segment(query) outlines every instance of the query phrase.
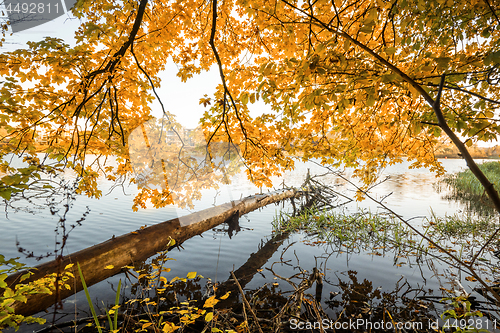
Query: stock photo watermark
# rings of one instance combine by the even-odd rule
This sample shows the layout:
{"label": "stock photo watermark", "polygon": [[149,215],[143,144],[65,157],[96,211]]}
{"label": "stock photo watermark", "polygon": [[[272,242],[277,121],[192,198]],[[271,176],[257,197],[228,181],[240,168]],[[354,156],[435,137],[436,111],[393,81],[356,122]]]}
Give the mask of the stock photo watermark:
{"label": "stock photo watermark", "polygon": [[4,19],[6,17],[9,23],[11,32],[15,33],[30,29],[51,21],[65,14],[76,4],[77,0],[41,0],[37,1],[29,0],[4,0],[0,5]]}
{"label": "stock photo watermark", "polygon": [[[359,330],[363,331],[372,330],[400,330],[421,331],[425,329],[428,330],[439,330],[440,326],[437,320],[426,323],[414,321],[403,322],[385,321],[371,321],[363,318],[351,319],[342,322],[325,319],[321,322],[303,321],[294,318],[289,321],[290,329],[299,331],[302,330],[323,329],[344,330],[355,331]],[[497,321],[482,320],[481,318],[470,319],[454,320],[449,319],[441,326],[444,328],[477,329],[498,329]]]}
{"label": "stock photo watermark", "polygon": [[[300,321],[296,319],[290,319],[290,328],[293,330],[328,329],[345,330],[386,330],[397,329],[422,330],[425,325],[421,322],[403,322],[381,321],[369,321],[365,319],[360,318],[356,319],[351,319],[342,322],[325,319],[320,322]],[[438,323],[431,323],[428,325],[438,325]]]}

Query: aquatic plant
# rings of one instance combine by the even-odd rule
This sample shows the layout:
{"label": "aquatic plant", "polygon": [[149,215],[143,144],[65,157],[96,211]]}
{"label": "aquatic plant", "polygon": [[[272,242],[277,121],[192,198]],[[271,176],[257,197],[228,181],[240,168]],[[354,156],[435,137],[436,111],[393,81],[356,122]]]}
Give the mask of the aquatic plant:
{"label": "aquatic plant", "polygon": [[416,234],[400,223],[392,215],[372,213],[368,211],[361,211],[354,214],[346,214],[329,210],[322,210],[312,207],[305,210],[299,215],[294,216],[282,211],[272,220],[273,231],[277,233],[284,233],[301,231],[307,234],[306,244],[312,245],[329,244],[335,244],[341,249],[369,250],[373,254],[378,254],[377,250],[395,248],[401,249],[406,248],[413,250],[418,247]]}
{"label": "aquatic plant", "polygon": [[[374,255],[383,255],[391,250],[397,258],[414,258],[418,261],[423,259],[427,262],[432,259],[437,259],[459,270],[469,273],[465,278],[468,282],[479,282],[484,289],[481,295],[485,295],[485,284],[495,291],[497,287],[491,286],[492,281],[499,281],[500,273],[493,256],[498,256],[499,241],[488,242],[492,234],[500,226],[497,218],[467,214],[455,215],[440,217],[432,212],[430,217],[424,218],[418,229],[411,229],[408,224],[403,224],[396,215],[375,213],[363,211],[352,214],[331,211],[319,210],[313,207],[296,216],[281,212],[273,219],[273,228],[275,233],[298,233],[305,234],[303,241],[309,245],[319,246],[323,245],[340,253],[344,251]],[[499,308],[493,298],[486,296],[493,311]],[[455,291],[448,286],[440,288],[444,292],[453,295]],[[464,316],[456,318],[460,321]],[[434,274],[442,275],[436,271]],[[451,311],[446,314],[451,315]]]}
{"label": "aquatic plant", "polygon": [[[444,328],[448,329],[452,329],[456,332],[468,333],[477,332],[491,332],[487,328],[491,327],[485,325],[482,320],[483,314],[481,311],[471,309],[471,303],[465,296],[457,296],[459,297],[445,298],[441,302],[447,302],[451,309],[444,311],[440,318],[445,322]],[[439,331],[444,333],[444,330]]]}
{"label": "aquatic plant", "polygon": [[[449,175],[444,178],[444,182],[452,187],[456,191],[462,193],[466,193],[472,195],[488,197],[486,196],[484,188],[471,171],[467,169],[452,175]],[[479,167],[494,186],[498,188],[500,184],[500,162],[496,161],[486,162],[479,165]]]}

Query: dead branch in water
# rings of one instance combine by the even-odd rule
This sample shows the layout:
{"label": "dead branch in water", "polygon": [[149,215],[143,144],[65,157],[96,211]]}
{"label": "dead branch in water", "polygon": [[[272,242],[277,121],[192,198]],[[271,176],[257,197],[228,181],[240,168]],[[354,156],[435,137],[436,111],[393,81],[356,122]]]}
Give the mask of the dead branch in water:
{"label": "dead branch in water", "polygon": [[[72,263],[79,263],[88,286],[90,286],[122,271],[122,267],[130,265],[135,262],[145,260],[157,253],[164,250],[171,238],[175,240],[177,245],[181,244],[185,241],[231,219],[236,214],[240,216],[269,204],[278,202],[285,199],[303,195],[305,191],[298,191],[294,189],[285,189],[278,191],[251,196],[197,212],[184,217],[174,219],[126,234],[72,254],[66,255],[62,260],[48,262],[37,266],[31,270],[33,274],[28,281],[34,281],[42,278],[47,275],[57,272],[59,268]],[[25,303],[19,302],[14,304],[16,314],[30,315],[44,310],[56,302],[53,295],[41,294],[33,294]],[[63,299],[83,289],[80,279],[76,272],[72,272],[75,277],[75,283],[69,283],[70,289],[61,289],[59,297]],[[5,281],[12,288],[19,283],[20,277],[27,272],[22,271],[8,277]],[[107,266],[113,269],[103,269]]]}

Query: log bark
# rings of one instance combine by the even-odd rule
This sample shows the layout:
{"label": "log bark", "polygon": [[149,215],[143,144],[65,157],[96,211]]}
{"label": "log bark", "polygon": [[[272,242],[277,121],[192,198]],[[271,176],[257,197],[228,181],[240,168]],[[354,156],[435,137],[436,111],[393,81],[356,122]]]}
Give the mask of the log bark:
{"label": "log bark", "polygon": [[[291,189],[277,191],[258,195],[250,196],[243,199],[224,204],[182,217],[163,222],[143,229],[110,239],[104,242],[72,254],[66,255],[60,262],[52,261],[37,266],[30,270],[34,273],[28,281],[36,280],[55,272],[71,263],[79,263],[88,286],[95,284],[122,271],[122,267],[131,265],[135,262],[142,261],[161,251],[165,250],[170,238],[174,239],[177,245],[196,235],[201,234],[228,220],[236,214],[241,216],[261,207],[289,198],[301,196],[302,192]],[[35,314],[48,308],[57,301],[54,295],[36,294],[28,298],[26,303],[19,302],[14,304],[15,313],[26,316]],[[73,270],[76,282],[70,281],[71,290],[60,289],[59,300],[70,296],[83,289],[78,272]],[[7,277],[6,282],[11,287],[16,285],[20,277],[27,271],[22,271]],[[114,269],[103,269],[109,265],[113,265]]]}

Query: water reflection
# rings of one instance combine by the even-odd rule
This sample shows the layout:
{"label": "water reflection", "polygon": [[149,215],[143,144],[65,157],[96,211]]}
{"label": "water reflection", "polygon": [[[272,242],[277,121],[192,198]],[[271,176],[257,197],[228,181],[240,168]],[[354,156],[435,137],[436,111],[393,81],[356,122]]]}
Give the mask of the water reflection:
{"label": "water reflection", "polygon": [[[334,251],[321,246],[310,246],[312,235],[308,240],[305,234],[297,234],[278,242],[274,241],[273,247],[283,248],[293,244],[283,258],[286,262],[276,272],[282,276],[291,276],[296,273],[292,269],[297,266],[295,253],[310,274],[316,265],[324,275],[323,304],[326,311],[332,319],[343,309],[330,307],[326,301],[342,302],[340,294],[330,300],[330,293],[343,292],[337,277],[348,284],[354,284],[347,271],[357,271],[357,283],[362,284],[365,279],[373,284],[370,295],[376,295],[375,289],[380,288],[381,295],[395,289],[396,283],[403,274],[409,285],[416,286],[423,281],[422,277],[431,277],[434,273],[426,267],[399,257],[384,247],[373,251],[362,251],[358,249]],[[195,270],[208,277],[229,276],[229,271],[242,266],[248,260],[251,253],[256,253],[267,244],[271,234],[271,222],[278,209],[292,210],[289,204],[277,206],[270,206],[246,215],[239,223],[241,229],[252,229],[252,232],[233,232],[230,240],[229,234],[212,232],[213,237],[193,238],[184,244],[184,250],[173,255],[178,261],[171,264],[173,271],[180,276]],[[140,226],[177,217],[176,209],[145,210],[134,214],[131,209],[133,194],[137,193],[137,188],[129,187],[124,189],[128,195],[114,192],[98,201],[78,196],[75,221],[81,216],[83,207],[90,206],[91,211],[80,232],[70,236],[68,244],[71,253],[117,235],[140,228]],[[386,173],[393,178],[371,190],[380,197],[393,193],[386,201],[399,213],[407,217],[427,214],[431,206],[437,215],[442,216],[464,208],[460,202],[442,200],[443,192],[437,193],[432,186],[436,181],[435,177],[424,170],[407,170],[404,165],[386,169]],[[47,216],[24,214],[19,213],[0,222],[5,233],[0,234],[1,253],[11,257],[17,256],[15,245],[16,235],[33,250],[44,253],[48,246],[53,247],[53,231],[56,221]],[[279,306],[288,298],[286,283],[274,280],[272,274],[266,270],[270,262],[280,261],[280,250],[271,251],[265,264],[257,264],[245,282],[242,274],[240,281],[246,283],[245,292],[252,295],[262,288],[258,295],[260,300],[267,297],[263,304],[254,299],[254,305],[264,312],[272,313],[270,306]],[[228,202],[231,196],[237,198],[260,191],[240,175],[233,179],[233,184],[216,199],[220,202]],[[326,172],[319,166],[297,162],[295,171],[286,174],[282,180],[288,185],[301,185],[309,167],[312,174]],[[106,281],[93,289],[106,300],[113,301],[114,294]],[[196,203],[196,211],[214,205],[214,192],[205,192],[203,200]],[[202,279],[197,287],[188,283],[190,292],[182,292],[183,297],[198,297],[193,292],[201,287],[201,295],[208,291]],[[366,201],[349,206],[350,212],[357,212],[360,207],[376,212],[378,207]],[[335,187],[344,190],[346,194],[352,193],[338,178],[329,175],[328,180],[331,184],[344,185]],[[428,279],[427,289],[439,290],[438,282]],[[457,161],[449,161],[451,170],[462,168]],[[259,239],[265,240],[262,246],[256,249]],[[378,297],[372,308],[384,300]],[[309,291],[315,300],[316,288]],[[85,307],[85,300],[81,299],[81,308]],[[320,259],[329,256],[328,260]],[[276,184],[282,183],[277,179]]]}
{"label": "water reflection", "polygon": [[[491,202],[487,197],[486,194],[482,196],[466,193],[450,189],[451,191],[443,195],[443,199],[452,202],[459,202],[464,208],[464,212],[471,212],[477,214],[481,216],[493,216],[496,214],[496,210],[494,206]],[[441,187],[437,187],[438,189],[442,191]]]}
{"label": "water reflection", "polygon": [[[314,269],[301,271],[289,277],[284,277],[274,272],[271,265],[271,272],[289,283],[267,283],[257,288],[247,288],[244,293],[254,312],[258,314],[260,325],[266,332],[279,328],[280,333],[296,331],[301,324],[305,332],[317,332],[307,328],[308,323],[318,322],[316,314],[310,312],[310,304],[316,304],[316,311],[322,314],[320,322],[323,328],[336,327],[335,332],[367,332],[373,327],[371,331],[384,332],[395,332],[390,323],[408,323],[405,332],[434,332],[434,326],[439,313],[432,301],[424,300],[420,296],[432,295],[432,290],[426,290],[422,287],[415,287],[402,278],[395,282],[392,289],[377,287],[376,283],[366,278],[361,281],[358,277],[358,272],[353,270],[342,271],[336,274],[337,282],[328,284],[326,293],[318,300],[318,285],[317,280],[313,296],[308,288],[303,290],[304,294],[297,303],[297,290]],[[166,311],[181,304],[200,307],[211,294],[212,284],[198,279],[177,282],[172,290],[158,298],[152,291],[146,280],[140,280],[132,286],[130,299],[159,299],[158,311]],[[234,280],[229,279],[218,286],[217,294],[221,295],[229,291],[233,292],[230,298],[218,304],[217,308],[220,315],[232,321],[234,326],[244,320],[244,310],[238,290],[234,288]],[[279,248],[283,240],[275,237],[267,242],[256,254],[251,256],[244,265],[235,272],[244,287],[252,277],[267,261],[271,253]],[[147,274],[153,270],[154,264],[159,265],[158,260],[154,260],[151,264],[142,265],[138,268],[142,274]],[[201,321],[186,327],[185,331],[190,332],[202,331],[205,323]],[[139,309],[129,309],[130,315],[136,314]],[[290,304],[299,304],[298,313]],[[296,280],[298,284],[293,284],[291,280]],[[293,270],[300,270],[296,265]],[[295,289],[290,290],[292,283]],[[250,265],[255,269],[249,270]],[[281,318],[277,323],[276,317]]]}
{"label": "water reflection", "polygon": [[[431,291],[412,286],[402,278],[396,282],[393,290],[383,290],[379,287],[374,286],[373,282],[365,278],[360,282],[357,271],[350,270],[341,273],[342,277],[338,277],[337,292],[330,292],[330,299],[326,301],[327,306],[334,311],[334,318],[338,319],[340,323],[348,323],[355,322],[361,325],[350,332],[365,332],[371,329],[380,332],[394,332],[394,327],[387,323],[404,323],[407,332],[435,332],[431,327],[439,315],[432,302],[420,300],[419,296],[426,295]],[[378,330],[374,325],[381,326]],[[347,332],[350,330],[341,330]]]}

